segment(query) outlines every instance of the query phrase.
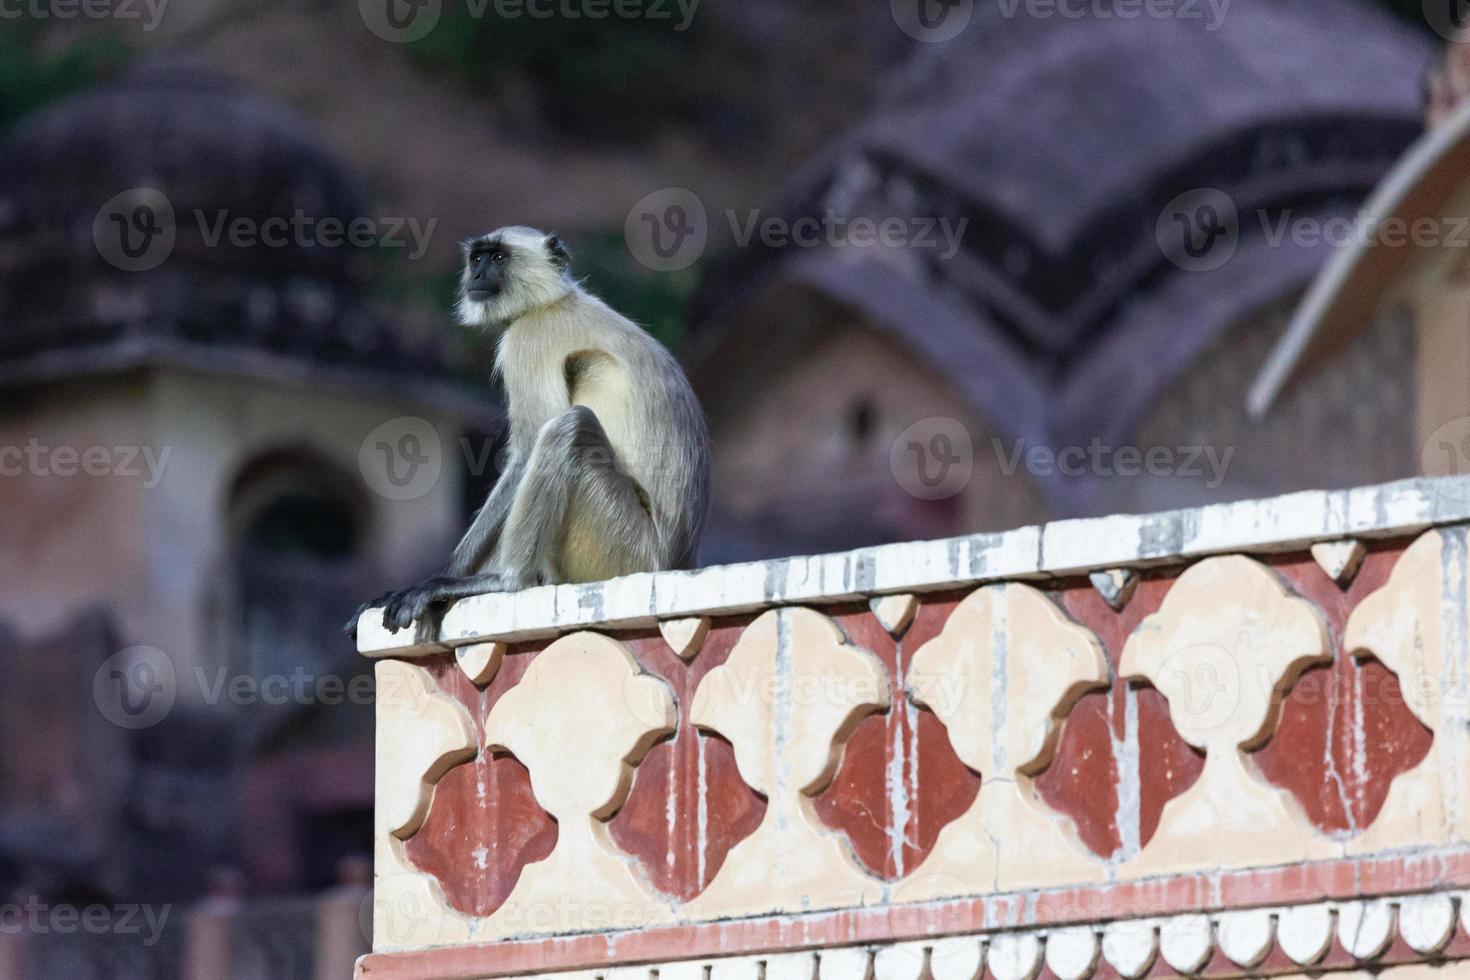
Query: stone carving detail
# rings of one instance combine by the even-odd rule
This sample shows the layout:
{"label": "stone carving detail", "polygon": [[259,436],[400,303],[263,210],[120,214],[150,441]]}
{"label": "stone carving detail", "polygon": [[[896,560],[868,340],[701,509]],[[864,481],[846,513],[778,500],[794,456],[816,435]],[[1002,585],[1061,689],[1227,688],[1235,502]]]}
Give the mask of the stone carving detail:
{"label": "stone carving detail", "polygon": [[[814,950],[687,960],[543,975],[550,980],[689,980],[987,980],[1033,980],[1046,969],[1059,980],[1128,976],[1227,978],[1259,974],[1295,978],[1446,980],[1470,977],[1470,964],[1455,952],[1436,962],[1450,944],[1467,937],[1452,913],[1457,902],[1464,909],[1468,895],[1462,892],[1418,894],[1388,901],[1348,902],[1183,914],[1158,920],[1128,919],[1047,929],[1027,929],[855,946],[827,946]],[[1299,964],[1307,953],[1314,962],[1329,955],[1330,961],[1302,974],[1277,956],[1278,949]],[[1393,939],[1396,903],[1399,934],[1408,942],[1407,950],[1382,961]],[[1405,917],[1426,916],[1433,921],[1405,926]]]}
{"label": "stone carving detail", "polygon": [[661,635],[674,653],[686,662],[691,660],[699,653],[709,633],[711,622],[709,617],[690,617],[663,621],[659,623]]}
{"label": "stone carving detail", "polygon": [[558,822],[558,840],[550,856],[527,866],[505,902],[490,920],[499,935],[535,931],[564,932],[606,928],[613,909],[639,909],[645,921],[658,921],[668,906],[650,887],[635,862],[620,854],[609,838],[605,823],[627,796],[636,764],[659,737],[672,730],[676,720],[672,695],[664,683],[642,672],[624,644],[594,633],[576,633],[556,641],[537,656],[519,684],[500,698],[485,721],[485,748],[509,751],[527,767],[537,800]]}
{"label": "stone carving detail", "polygon": [[1277,933],[1277,943],[1285,954],[1295,962],[1303,966],[1310,966],[1325,956],[1331,947],[1334,932],[1335,910],[1326,905],[1309,905],[1283,909],[1278,916]]}
{"label": "stone carving detail", "polygon": [[1058,980],[1079,980],[1091,976],[1096,967],[1100,951],[1099,935],[1095,926],[1089,924],[1053,930],[1048,934],[1045,945],[1045,963]]}
{"label": "stone carving detail", "polygon": [[1242,967],[1254,967],[1261,963],[1273,948],[1275,913],[1270,909],[1249,909],[1228,911],[1220,914],[1217,926],[1218,943],[1220,948],[1230,960]]}
{"label": "stone carving detail", "polygon": [[1204,913],[1180,916],[1165,920],[1159,928],[1159,951],[1163,960],[1176,971],[1182,974],[1191,974],[1203,968],[1209,961],[1214,952],[1216,940],[1213,923]]}
{"label": "stone carving detail", "polygon": [[488,685],[497,672],[507,650],[507,645],[499,642],[481,642],[455,648],[454,653],[457,664],[469,680],[479,688]]}
{"label": "stone carving detail", "polygon": [[1090,574],[1089,579],[1094,587],[1114,611],[1120,611],[1127,605],[1138,585],[1137,573],[1131,569],[1120,568],[1095,571]]}
{"label": "stone carving detail", "polygon": [[1137,877],[1214,868],[1287,863],[1334,856],[1339,848],[1316,832],[1289,794],[1261,779],[1243,752],[1266,742],[1274,728],[1280,700],[1304,667],[1330,660],[1325,623],[1314,605],[1289,595],[1275,573],[1243,555],[1210,558],[1187,569],[1171,588],[1158,612],[1146,618],[1125,645],[1119,672],[1124,679],[1149,681],[1169,700],[1171,720],[1184,739],[1207,753],[1205,767],[1196,783],[1165,806],[1156,833],[1136,858],[1121,866],[1123,877]]}
{"label": "stone carving detail", "polygon": [[1346,902],[1338,907],[1338,941],[1357,960],[1368,960],[1379,956],[1393,940],[1394,931],[1395,907],[1389,900],[1376,899],[1367,901]]}
{"label": "stone carving detail", "polygon": [[869,600],[870,610],[884,628],[895,638],[901,637],[912,623],[918,607],[918,598],[912,594],[900,594],[876,597]]}
{"label": "stone carving detail", "polygon": [[1321,542],[1311,545],[1310,552],[1313,558],[1328,576],[1341,586],[1348,586],[1361,566],[1366,553],[1366,547],[1354,538],[1335,541]]}
{"label": "stone carving detail", "polygon": [[435,784],[450,768],[476,755],[476,736],[473,721],[461,705],[440,689],[428,671],[418,666],[390,659],[376,663],[375,876],[372,911],[375,949],[399,947],[409,948],[464,941],[468,935],[468,921],[448,906],[436,881],[413,870],[403,853],[403,841],[419,829],[428,810]]}
{"label": "stone carving detail", "polygon": [[1158,954],[1159,935],[1156,923],[1146,919],[1126,919],[1108,924],[1103,933],[1102,952],[1107,963],[1115,969],[1120,976],[1132,980],[1143,976],[1153,964]]}
{"label": "stone carving detail", "polygon": [[931,855],[903,884],[904,901],[1105,880],[1105,867],[1078,840],[1071,820],[1049,809],[1038,797],[1030,777],[1046,767],[1054,752],[1061,721],[1083,692],[1107,684],[1108,664],[1095,635],[1072,621],[1039,591],[1023,584],[985,586],[957,605],[940,634],[916,652],[907,681],[912,698],[934,711],[947,728],[956,752],[966,765],[981,773],[981,788],[970,810],[942,830]]}
{"label": "stone carving detail", "polygon": [[882,887],[862,871],[841,835],[825,832],[812,810],[811,797],[826,787],[837,767],[846,740],[861,717],[888,706],[887,681],[880,661],[848,643],[834,622],[824,615],[806,608],[770,610],[747,627],[726,662],[706,675],[696,693],[690,714],[695,726],[721,734],[732,743],[741,777],[770,802],[757,831],[733,848],[709,887],[683,909],[693,919],[866,905],[882,898]]}
{"label": "stone carving detail", "polygon": [[406,839],[418,830],[428,809],[434,785],[450,768],[476,755],[475,725],[459,703],[441,691],[427,670],[401,661],[383,661],[376,664],[375,675],[379,718],[376,747],[376,819],[383,830],[400,839]]}
{"label": "stone carving detail", "polygon": [[[1464,530],[1426,532],[1401,555],[1386,584],[1361,602],[1349,618],[1344,633],[1343,649],[1359,657],[1374,656],[1398,677],[1405,705],[1434,735],[1428,753],[1417,766],[1394,780],[1379,816],[1363,833],[1348,842],[1349,854],[1366,854],[1396,847],[1441,842],[1456,834],[1462,839],[1470,833],[1465,814],[1470,805],[1470,758],[1465,739],[1470,718],[1466,704],[1467,663],[1465,605],[1469,598]],[[1459,609],[1461,617],[1445,617],[1446,608]]]}

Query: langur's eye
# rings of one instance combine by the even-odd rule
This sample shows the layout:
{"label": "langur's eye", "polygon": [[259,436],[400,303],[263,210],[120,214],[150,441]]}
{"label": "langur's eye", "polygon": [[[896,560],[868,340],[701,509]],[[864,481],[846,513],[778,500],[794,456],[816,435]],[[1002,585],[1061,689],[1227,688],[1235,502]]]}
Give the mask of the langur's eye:
{"label": "langur's eye", "polygon": [[490,260],[497,265],[503,264],[506,260],[506,256],[504,252],[500,250],[496,250],[490,253]]}

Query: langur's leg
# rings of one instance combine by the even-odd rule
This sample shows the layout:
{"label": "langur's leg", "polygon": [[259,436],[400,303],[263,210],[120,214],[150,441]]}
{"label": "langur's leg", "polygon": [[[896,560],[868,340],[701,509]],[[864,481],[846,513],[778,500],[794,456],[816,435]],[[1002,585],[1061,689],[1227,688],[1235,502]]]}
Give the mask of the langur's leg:
{"label": "langur's leg", "polygon": [[579,405],[543,425],[530,453],[500,536],[496,571],[466,577],[440,576],[384,598],[384,626],[399,631],[420,620],[420,640],[428,627],[436,629],[439,616],[424,617],[441,604],[485,592],[510,591],[561,581],[556,552],[572,501],[579,508],[574,516],[580,547],[601,551],[590,559],[613,567],[650,570],[656,567],[658,550],[654,526],[636,483],[619,469],[603,428],[591,409]]}
{"label": "langur's leg", "polygon": [[523,588],[543,583],[587,579],[578,570],[604,569],[598,577],[658,567],[657,533],[638,483],[621,470],[600,421],[589,407],[576,406],[544,426],[529,460],[521,491],[517,494],[503,532],[500,555],[503,571]]}

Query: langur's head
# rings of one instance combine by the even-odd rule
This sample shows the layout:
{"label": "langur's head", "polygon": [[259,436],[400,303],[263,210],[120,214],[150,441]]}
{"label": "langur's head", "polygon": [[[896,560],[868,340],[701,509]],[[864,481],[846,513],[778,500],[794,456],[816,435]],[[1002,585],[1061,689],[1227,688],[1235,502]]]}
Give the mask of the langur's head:
{"label": "langur's head", "polygon": [[569,273],[570,257],[566,247],[558,237],[529,228],[516,226],[504,228],[464,242],[464,261],[458,305],[459,320],[466,326],[502,328],[533,311],[561,300],[577,288]]}

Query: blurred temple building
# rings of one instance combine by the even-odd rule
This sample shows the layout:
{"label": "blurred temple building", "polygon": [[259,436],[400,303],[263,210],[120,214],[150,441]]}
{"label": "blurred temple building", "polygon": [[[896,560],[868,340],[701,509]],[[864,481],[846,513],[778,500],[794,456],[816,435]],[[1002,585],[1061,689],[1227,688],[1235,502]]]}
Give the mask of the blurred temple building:
{"label": "blurred temple building", "polygon": [[1470,218],[1470,55],[1462,35],[1430,77],[1429,133],[1400,160],[1364,207],[1359,233],[1324,267],[1283,335],[1278,339],[1250,392],[1250,411],[1268,424],[1298,398],[1297,391],[1350,351],[1364,346],[1361,337],[1395,329],[1408,335],[1413,361],[1400,367],[1414,396],[1413,412],[1397,420],[1406,438],[1420,453],[1416,463],[1428,474],[1462,473],[1470,463]]}
{"label": "blurred temple building", "polygon": [[295,113],[190,61],[162,60],[29,118],[0,152],[0,441],[9,448],[0,485],[0,651],[12,670],[0,691],[0,743],[27,747],[0,757],[0,893],[117,896],[144,901],[187,901],[205,893],[221,865],[253,894],[322,889],[337,881],[341,864],[363,856],[371,820],[372,774],[371,680],[341,628],[367,594],[420,572],[458,529],[462,514],[454,473],[389,498],[364,478],[360,461],[419,425],[454,440],[469,420],[493,418],[490,403],[466,397],[449,380],[443,351],[409,336],[367,297],[371,254],[295,235],[283,246],[208,238],[217,221],[287,216],[348,221],[368,212],[357,178]]}
{"label": "blurred temple building", "polygon": [[[1149,511],[1312,488],[1359,485],[1417,473],[1415,340],[1404,319],[1389,310],[1289,390],[1263,419],[1248,418],[1245,395],[1300,298],[1372,190],[1424,128],[1423,80],[1433,47],[1419,33],[1359,0],[1240,4],[1216,30],[1189,18],[1005,17],[1000,5],[977,5],[974,23],[956,39],[928,50],[892,79],[880,108],[792,179],[776,213],[787,220],[901,219],[901,247],[754,245],[707,279],[691,362],[714,432],[717,499],[705,561],[757,558],[1007,528],[1054,517]],[[959,494],[925,499],[922,468],[935,480],[967,431],[974,468]]]}

